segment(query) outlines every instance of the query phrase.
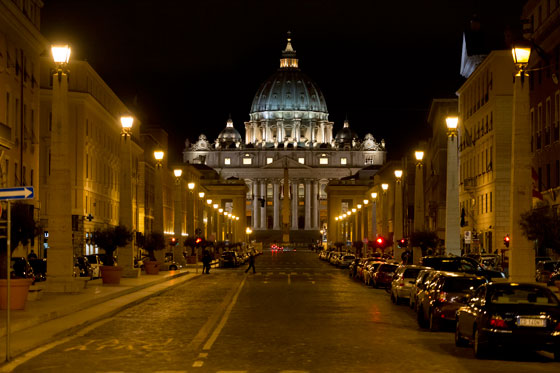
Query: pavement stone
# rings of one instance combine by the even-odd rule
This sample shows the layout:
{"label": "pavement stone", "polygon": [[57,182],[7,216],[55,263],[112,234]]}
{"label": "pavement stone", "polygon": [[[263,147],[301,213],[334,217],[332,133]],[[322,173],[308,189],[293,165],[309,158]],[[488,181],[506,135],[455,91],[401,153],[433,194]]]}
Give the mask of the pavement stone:
{"label": "pavement stone", "polygon": [[[108,317],[124,309],[194,278],[201,274],[201,269],[195,267],[171,272],[162,271],[157,275],[142,275],[137,278],[122,278],[120,285],[103,285],[101,279],[90,280],[83,292],[67,294],[55,293],[46,293],[36,300],[28,301],[24,310],[15,310],[10,312],[10,354],[12,358],[38,347],[75,330],[83,328],[95,322]],[[2,310],[0,314],[2,321],[0,327],[0,361],[6,361],[6,311]]]}

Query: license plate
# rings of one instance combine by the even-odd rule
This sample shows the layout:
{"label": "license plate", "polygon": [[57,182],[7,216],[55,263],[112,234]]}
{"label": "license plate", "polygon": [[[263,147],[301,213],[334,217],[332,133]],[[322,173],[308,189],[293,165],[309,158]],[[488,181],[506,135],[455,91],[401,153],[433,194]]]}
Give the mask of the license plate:
{"label": "license plate", "polygon": [[545,319],[535,318],[519,318],[518,321],[518,325],[520,326],[533,327],[545,327],[546,325],[546,321]]}

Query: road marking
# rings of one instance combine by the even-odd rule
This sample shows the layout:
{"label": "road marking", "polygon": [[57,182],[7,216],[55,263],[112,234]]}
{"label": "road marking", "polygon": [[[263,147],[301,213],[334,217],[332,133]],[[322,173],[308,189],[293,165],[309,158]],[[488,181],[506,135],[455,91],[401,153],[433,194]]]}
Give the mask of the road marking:
{"label": "road marking", "polygon": [[206,358],[208,355],[208,353],[199,353],[199,356],[197,357],[202,358]]}
{"label": "road marking", "polygon": [[279,272],[280,275],[284,275],[287,273],[283,272]]}
{"label": "road marking", "polygon": [[315,284],[315,281],[311,281],[312,284]]}
{"label": "road marking", "polygon": [[204,362],[202,361],[195,361],[192,366],[193,367],[202,367],[204,364]]}
{"label": "road marking", "polygon": [[297,275],[297,272],[291,272],[292,275]]}
{"label": "road marking", "polygon": [[233,308],[246,281],[246,276],[239,286],[233,298],[221,319],[220,322],[212,334],[210,338],[203,347],[203,350],[210,350],[214,342],[215,342],[226,323]]}
{"label": "road marking", "polygon": [[288,274],[288,283],[290,286],[291,282],[291,276],[292,275]]}

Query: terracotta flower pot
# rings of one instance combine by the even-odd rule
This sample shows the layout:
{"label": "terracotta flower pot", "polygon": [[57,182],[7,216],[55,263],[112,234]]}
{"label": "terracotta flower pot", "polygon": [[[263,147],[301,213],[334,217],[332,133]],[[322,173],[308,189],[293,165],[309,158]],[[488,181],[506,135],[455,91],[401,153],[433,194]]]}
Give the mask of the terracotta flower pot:
{"label": "terracotta flower pot", "polygon": [[101,275],[103,284],[120,284],[120,280],[122,275],[123,269],[123,267],[115,266],[102,266],[100,267],[101,271]]}
{"label": "terracotta flower pot", "polygon": [[[10,310],[24,310],[30,285],[32,284],[33,280],[31,279],[10,279]],[[0,282],[0,309],[7,310],[7,280],[3,278]]]}
{"label": "terracotta flower pot", "polygon": [[151,275],[157,275],[159,272],[159,263],[156,261],[147,261],[145,262],[144,263],[144,267],[146,274]]}

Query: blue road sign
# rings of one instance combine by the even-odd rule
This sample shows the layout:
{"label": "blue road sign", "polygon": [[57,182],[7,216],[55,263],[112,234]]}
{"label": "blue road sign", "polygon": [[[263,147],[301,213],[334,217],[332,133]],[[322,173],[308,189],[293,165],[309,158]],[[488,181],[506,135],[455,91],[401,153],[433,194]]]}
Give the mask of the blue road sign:
{"label": "blue road sign", "polygon": [[34,199],[34,188],[29,186],[24,187],[8,188],[0,189],[0,200],[5,200],[26,199]]}

